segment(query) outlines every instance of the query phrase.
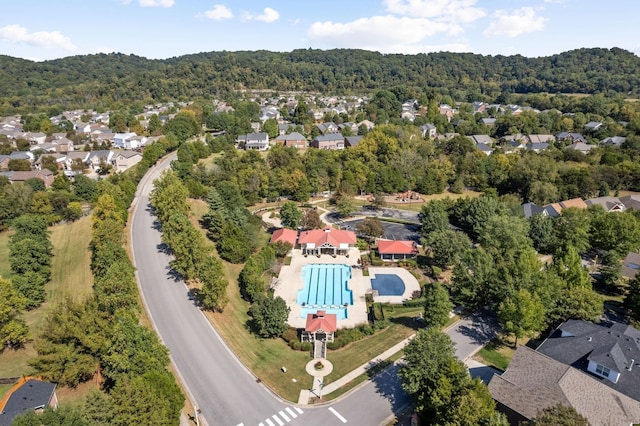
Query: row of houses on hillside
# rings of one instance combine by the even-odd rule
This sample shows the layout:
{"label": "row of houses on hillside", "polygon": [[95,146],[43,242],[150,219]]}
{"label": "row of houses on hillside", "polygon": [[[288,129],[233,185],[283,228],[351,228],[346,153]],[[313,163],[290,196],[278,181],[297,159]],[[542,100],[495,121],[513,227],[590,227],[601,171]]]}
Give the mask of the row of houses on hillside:
{"label": "row of houses on hillside", "polygon": [[254,133],[239,135],[236,141],[238,149],[265,151],[275,145],[279,145],[287,147],[292,147],[301,149],[309,147],[332,150],[341,150],[350,147],[356,146],[362,138],[362,136],[344,136],[340,133],[330,133],[323,135],[319,135],[310,142],[301,134],[297,132],[293,132],[288,134],[278,136],[274,139],[270,139],[268,133]]}
{"label": "row of houses on hillside", "polygon": [[633,194],[621,197],[605,196],[592,198],[585,200],[578,198],[571,199],[549,204],[543,206],[539,206],[532,202],[526,203],[522,205],[525,218],[529,218],[534,215],[539,214],[544,216],[557,217],[561,215],[563,210],[569,208],[574,208],[585,209],[591,206],[599,205],[607,212],[621,212],[630,209],[640,210],[640,195]]}

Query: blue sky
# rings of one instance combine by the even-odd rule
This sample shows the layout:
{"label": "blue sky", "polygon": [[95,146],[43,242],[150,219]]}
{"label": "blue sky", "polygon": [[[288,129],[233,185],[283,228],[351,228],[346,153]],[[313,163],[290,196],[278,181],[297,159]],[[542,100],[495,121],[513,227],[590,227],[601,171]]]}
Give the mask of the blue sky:
{"label": "blue sky", "polygon": [[468,52],[496,55],[546,56],[581,47],[621,47],[640,55],[640,0],[331,0],[316,1],[304,0],[231,0],[225,1],[189,0],[18,0],[4,3],[0,23],[0,54],[36,60],[43,60],[81,54],[118,52],[158,59],[198,52],[252,50],[290,51],[299,48],[358,48],[388,53],[427,53],[437,51]]}

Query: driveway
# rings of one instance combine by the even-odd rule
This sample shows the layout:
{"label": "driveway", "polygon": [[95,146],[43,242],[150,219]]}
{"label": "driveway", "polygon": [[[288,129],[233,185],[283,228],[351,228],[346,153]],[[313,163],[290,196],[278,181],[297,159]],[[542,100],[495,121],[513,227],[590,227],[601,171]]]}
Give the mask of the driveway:
{"label": "driveway", "polygon": [[495,316],[490,313],[485,311],[480,311],[464,318],[453,327],[446,331],[456,345],[455,347],[456,355],[460,360],[464,361],[482,348],[486,344],[496,337],[499,327]]}

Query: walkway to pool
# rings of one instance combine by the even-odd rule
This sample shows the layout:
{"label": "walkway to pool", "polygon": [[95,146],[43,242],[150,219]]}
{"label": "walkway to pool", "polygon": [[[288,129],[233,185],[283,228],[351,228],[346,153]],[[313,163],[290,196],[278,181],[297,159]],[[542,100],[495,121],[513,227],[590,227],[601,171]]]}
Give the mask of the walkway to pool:
{"label": "walkway to pool", "polygon": [[330,255],[310,256],[304,257],[300,249],[292,249],[292,259],[291,264],[282,267],[274,289],[275,295],[283,298],[291,309],[288,321],[289,325],[296,328],[304,328],[306,324],[306,318],[302,316],[302,308],[297,302],[298,292],[304,285],[302,271],[304,265],[311,264],[343,264],[351,266],[351,278],[348,282],[348,287],[353,293],[353,305],[348,306],[346,319],[338,321],[338,328],[350,327],[367,322],[367,314],[365,298],[365,293],[370,287],[369,277],[364,277],[361,270],[357,264],[360,254],[358,248],[354,248],[349,251],[349,257],[342,255],[334,257]]}
{"label": "walkway to pool", "polygon": [[[373,280],[375,279],[377,275],[396,275],[404,282],[404,291],[402,294],[394,295],[379,295],[375,297],[375,301],[384,303],[386,302],[396,304],[401,304],[404,300],[411,299],[413,291],[420,291],[420,286],[418,280],[406,269],[399,267],[368,267],[369,275],[368,279]],[[368,281],[369,288],[371,288],[370,284]]]}

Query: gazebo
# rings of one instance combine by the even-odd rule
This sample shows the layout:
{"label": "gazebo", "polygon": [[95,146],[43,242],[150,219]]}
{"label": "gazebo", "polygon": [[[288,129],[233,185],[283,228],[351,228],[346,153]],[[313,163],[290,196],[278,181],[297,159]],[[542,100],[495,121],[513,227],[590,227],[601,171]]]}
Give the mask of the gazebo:
{"label": "gazebo", "polygon": [[301,335],[301,341],[304,342],[306,341],[311,342],[319,341],[334,342],[334,334],[337,329],[337,318],[336,314],[328,314],[323,310],[318,310],[315,314],[311,313],[307,315],[306,324],[305,329]]}

